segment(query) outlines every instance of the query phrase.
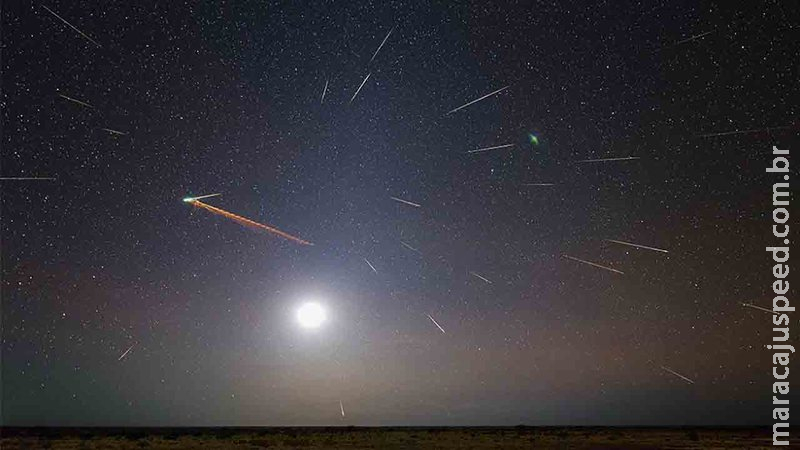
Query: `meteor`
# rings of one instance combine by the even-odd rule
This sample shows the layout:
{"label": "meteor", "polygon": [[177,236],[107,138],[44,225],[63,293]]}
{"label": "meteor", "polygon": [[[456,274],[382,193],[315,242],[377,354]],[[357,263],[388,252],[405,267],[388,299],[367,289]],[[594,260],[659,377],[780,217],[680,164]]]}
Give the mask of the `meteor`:
{"label": "meteor", "polygon": [[227,211],[204,203],[194,198],[185,198],[184,201],[194,206],[202,208],[213,213],[230,219],[244,226],[260,230],[264,230],[284,238],[303,245],[314,245],[312,243],[291,235],[275,228],[251,220]]}
{"label": "meteor", "polygon": [[372,62],[386,42],[391,34],[395,28],[394,26],[388,33],[375,52],[370,60],[370,64]]}
{"label": "meteor", "polygon": [[70,97],[59,93],[58,95],[63,98],[67,100],[78,104],[86,107],[94,109],[93,106],[87,103]]}
{"label": "meteor", "polygon": [[358,89],[357,90],[354,94],[350,101],[351,104],[353,100],[354,100],[364,85],[368,79],[370,77],[371,73],[369,73],[362,82]]}
{"label": "meteor", "polygon": [[643,245],[635,244],[627,242],[611,239],[605,239],[605,241],[634,247],[639,248],[651,250],[659,252],[668,253],[668,251],[663,249],[660,249]]}
{"label": "meteor", "polygon": [[759,129],[740,130],[736,130],[727,132],[711,133],[696,136],[702,138],[709,137],[724,136],[738,134],[746,134],[767,131],[792,128],[790,126],[781,126],[779,127],[771,127]]}
{"label": "meteor", "polygon": [[56,180],[56,178],[48,177],[0,177],[0,180],[5,181],[23,181],[44,180]]}
{"label": "meteor", "polygon": [[524,183],[521,185],[526,186],[554,186],[554,184],[552,183]]}
{"label": "meteor", "polygon": [[628,157],[611,158],[589,159],[576,161],[576,163],[584,163],[601,162],[616,161],[620,161],[637,160],[641,158],[639,157],[630,156]]}
{"label": "meteor", "polygon": [[366,263],[374,272],[376,274],[378,273],[374,266],[365,258],[363,258]]}
{"label": "meteor", "polygon": [[468,154],[488,151],[498,149],[512,147],[516,144],[503,144],[505,145],[501,145],[477,149],[468,151]]}
{"label": "meteor", "polygon": [[443,334],[446,334],[445,330],[440,326],[432,316],[428,314],[429,319],[436,325]]}
{"label": "meteor", "polygon": [[511,86],[509,85],[505,87],[504,87],[481,97],[465,104],[448,112],[446,115],[448,115],[460,110],[464,108],[480,101],[484,99],[499,93]]}
{"label": "meteor", "polygon": [[197,200],[213,197],[223,195],[220,193],[214,193],[216,194],[211,194],[194,197],[187,197],[182,200],[186,202],[190,203]]}
{"label": "meteor", "polygon": [[462,105],[457,108],[452,110],[445,115],[447,116],[474,103],[478,103],[480,101],[484,99],[500,93],[512,86],[510,84],[507,86],[499,89],[493,92],[487,94],[480,98],[476,98],[476,99],[464,105]]}
{"label": "meteor", "polygon": [[131,350],[134,346],[135,345],[131,345],[118,359],[118,361],[122,360]]}
{"label": "meteor", "polygon": [[43,5],[41,6],[51,14],[60,20],[88,40],[94,44],[98,47],[102,46],[87,35],[82,32],[77,28],[68,22],[46,6]]}
{"label": "meteor", "polygon": [[661,366],[662,369],[686,381],[691,384],[694,384],[694,381],[682,375],[667,367],[663,366]]}
{"label": "meteor", "polygon": [[595,263],[587,261],[567,255],[562,255],[566,258],[579,262],[599,268],[613,272],[621,274],[624,274],[624,272],[605,266]]}
{"label": "meteor", "polygon": [[345,412],[344,410],[342,401],[340,399],[340,406],[341,416],[344,417],[345,417]]}
{"label": "meteor", "polygon": [[415,207],[419,208],[422,206],[419,204],[408,201],[395,197],[390,197],[390,199]]}
{"label": "meteor", "polygon": [[780,314],[779,313],[759,306],[747,303],[742,303],[742,306],[760,310],[766,312],[776,315]]}
{"label": "meteor", "polygon": [[492,284],[492,282],[484,277],[480,275],[475,272],[470,271],[469,273],[474,276],[482,280],[488,284]]}
{"label": "meteor", "polygon": [[717,30],[712,30],[684,39],[679,41],[672,45],[674,46],[693,41],[701,38],[716,31]]}
{"label": "meteor", "polygon": [[113,135],[127,135],[127,133],[111,129],[107,128],[99,128]]}
{"label": "meteor", "polygon": [[419,253],[419,250],[404,242],[405,241],[400,241],[401,244],[405,247],[415,252]]}
{"label": "meteor", "polygon": [[326,80],[326,82],[323,91],[321,99],[321,104],[325,103],[324,102],[325,95],[327,91],[329,80]]}

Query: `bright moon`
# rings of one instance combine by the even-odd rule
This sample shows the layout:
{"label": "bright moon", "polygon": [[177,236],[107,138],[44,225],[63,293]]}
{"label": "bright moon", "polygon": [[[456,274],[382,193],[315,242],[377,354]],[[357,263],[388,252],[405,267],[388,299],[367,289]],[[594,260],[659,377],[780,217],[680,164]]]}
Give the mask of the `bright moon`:
{"label": "bright moon", "polygon": [[297,312],[297,319],[300,325],[305,328],[317,328],[326,320],[326,314],[324,308],[319,303],[313,302],[309,302],[302,305]]}

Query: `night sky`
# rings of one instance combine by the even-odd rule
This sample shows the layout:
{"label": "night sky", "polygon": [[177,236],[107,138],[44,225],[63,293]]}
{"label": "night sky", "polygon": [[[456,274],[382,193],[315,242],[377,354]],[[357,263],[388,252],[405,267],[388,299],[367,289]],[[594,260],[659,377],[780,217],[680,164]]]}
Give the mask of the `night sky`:
{"label": "night sky", "polygon": [[[2,177],[52,177],[56,180],[2,181],[2,419],[4,425],[528,425],[759,424],[771,422],[771,315],[742,305],[743,301],[771,308],[771,187],[775,177],[765,173],[773,144],[785,148],[798,142],[798,7],[792,2],[332,2],[76,2],[2,2]],[[205,202],[315,243],[307,246],[251,229],[180,200],[214,192]],[[314,299],[327,310],[327,320],[317,329],[301,328],[295,316],[300,305]],[[448,115],[448,111],[508,85],[503,91]],[[669,250],[665,253],[612,243],[607,238]],[[612,268],[619,273],[571,260],[566,255]],[[639,157],[586,164],[581,159]],[[743,130],[762,131],[703,137],[699,135]],[[87,35],[88,39],[46,10],[45,6]],[[514,146],[474,153],[469,151],[508,144]]]}

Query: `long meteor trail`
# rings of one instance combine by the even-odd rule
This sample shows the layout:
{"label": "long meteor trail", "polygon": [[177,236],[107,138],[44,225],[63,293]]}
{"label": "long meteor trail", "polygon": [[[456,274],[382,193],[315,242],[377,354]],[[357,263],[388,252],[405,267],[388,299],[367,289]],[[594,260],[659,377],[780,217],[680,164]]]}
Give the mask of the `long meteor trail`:
{"label": "long meteor trail", "polygon": [[321,104],[323,104],[324,103],[324,99],[327,91],[329,80],[326,80],[326,82],[322,93],[321,100]]}
{"label": "long meteor trail", "polygon": [[103,128],[101,127],[100,129],[105,131],[113,135],[127,135],[127,133],[111,129],[107,128]]}
{"label": "long meteor trail", "polygon": [[214,194],[210,194],[194,197],[188,197],[183,199],[184,202],[191,202],[197,200],[213,197],[223,195],[220,193],[216,193]]}
{"label": "long meteor trail", "polygon": [[370,63],[374,60],[378,53],[384,45],[393,31],[394,31],[394,26],[388,33],[375,52],[370,60]]}
{"label": "long meteor trail", "polygon": [[362,82],[361,84],[357,90],[354,94],[350,101],[350,103],[352,103],[368,79],[370,77],[371,73],[369,73]]}
{"label": "long meteor trail", "polygon": [[771,127],[759,129],[737,130],[726,132],[712,133],[697,135],[697,137],[703,138],[708,137],[725,136],[729,135],[754,133],[758,132],[785,129],[791,128],[791,126],[781,126],[779,127]]}
{"label": "long meteor trail", "polygon": [[467,153],[469,154],[483,152],[498,149],[513,147],[516,144],[503,144],[505,145],[500,145],[496,146],[481,148],[473,150],[468,151]]}
{"label": "long meteor trail", "polygon": [[0,177],[0,180],[5,181],[33,181],[37,180],[44,181],[51,181],[56,180],[56,178],[50,177]]}
{"label": "long meteor trail", "polygon": [[691,384],[694,384],[694,381],[684,376],[665,366],[661,366],[662,369],[678,377]]}
{"label": "long meteor trail", "polygon": [[648,246],[637,244],[611,239],[605,239],[605,241],[619,244],[638,248],[650,250],[664,253],[668,253],[668,251],[666,250]]}
{"label": "long meteor trail", "polygon": [[624,274],[624,272],[605,266],[595,263],[577,258],[567,255],[563,255],[564,257],[572,260],[599,268],[620,274]]}
{"label": "long meteor trail", "polygon": [[102,46],[90,37],[68,22],[56,13],[47,7],[43,5],[41,6],[51,14],[60,20],[82,36],[94,44],[98,47]]}
{"label": "long meteor trail", "polygon": [[75,103],[89,108],[94,109],[95,108],[91,105],[87,103],[70,97],[59,93],[58,95],[63,98],[67,100]]}
{"label": "long meteor trail", "polygon": [[405,200],[395,197],[390,197],[390,199],[391,199],[404,204],[415,207],[419,208],[422,206],[419,204],[415,203]]}
{"label": "long meteor trail", "polygon": [[436,326],[443,334],[446,334],[445,330],[440,326],[432,316],[428,314],[427,316]]}
{"label": "long meteor trail", "polygon": [[266,231],[302,245],[314,245],[312,243],[291,235],[275,228],[251,220],[227,211],[204,203],[194,198],[185,198],[184,201],[194,206],[205,209],[215,214],[231,219],[244,226]]}
{"label": "long meteor trail", "polygon": [[471,271],[469,273],[474,276],[480,279],[488,284],[492,284],[492,282],[491,281],[475,272]]}
{"label": "long meteor trail", "polygon": [[365,258],[363,258],[366,263],[374,272],[376,274],[378,273],[374,266]]}
{"label": "long meteor trail", "polygon": [[499,89],[467,103],[463,105],[448,112],[446,115],[448,115],[460,110],[480,101],[489,97],[497,94],[510,87],[510,85]]}
{"label": "long meteor trail", "polygon": [[575,161],[577,163],[586,163],[599,162],[620,161],[637,160],[641,158],[639,157],[630,156],[628,157],[606,158],[592,159],[581,160]]}
{"label": "long meteor trail", "polygon": [[778,315],[779,313],[775,311],[752,304],[748,303],[742,303],[742,306],[751,308],[763,311],[771,314]]}
{"label": "long meteor trail", "polygon": [[678,45],[696,40],[701,38],[712,33],[717,30],[712,30],[696,35],[690,37],[679,41],[673,44],[673,46],[677,46]]}
{"label": "long meteor trail", "polygon": [[134,346],[135,345],[131,345],[118,359],[118,361],[122,360],[131,350]]}

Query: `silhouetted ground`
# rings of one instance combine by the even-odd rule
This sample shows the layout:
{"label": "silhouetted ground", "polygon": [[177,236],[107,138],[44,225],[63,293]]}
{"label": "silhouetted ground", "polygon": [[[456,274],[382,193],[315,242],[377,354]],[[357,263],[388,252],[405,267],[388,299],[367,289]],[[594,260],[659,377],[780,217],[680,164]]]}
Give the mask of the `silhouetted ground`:
{"label": "silhouetted ground", "polygon": [[361,428],[357,427],[229,428],[26,428],[4,427],[0,433],[0,446],[2,450],[47,448],[52,449],[250,449],[273,448],[334,449],[485,449],[494,448],[545,449],[549,448],[570,449],[753,449],[771,448],[771,430],[765,427],[760,429],[740,428],[615,428],[593,427],[520,427],[450,427],[446,428],[390,427]]}

